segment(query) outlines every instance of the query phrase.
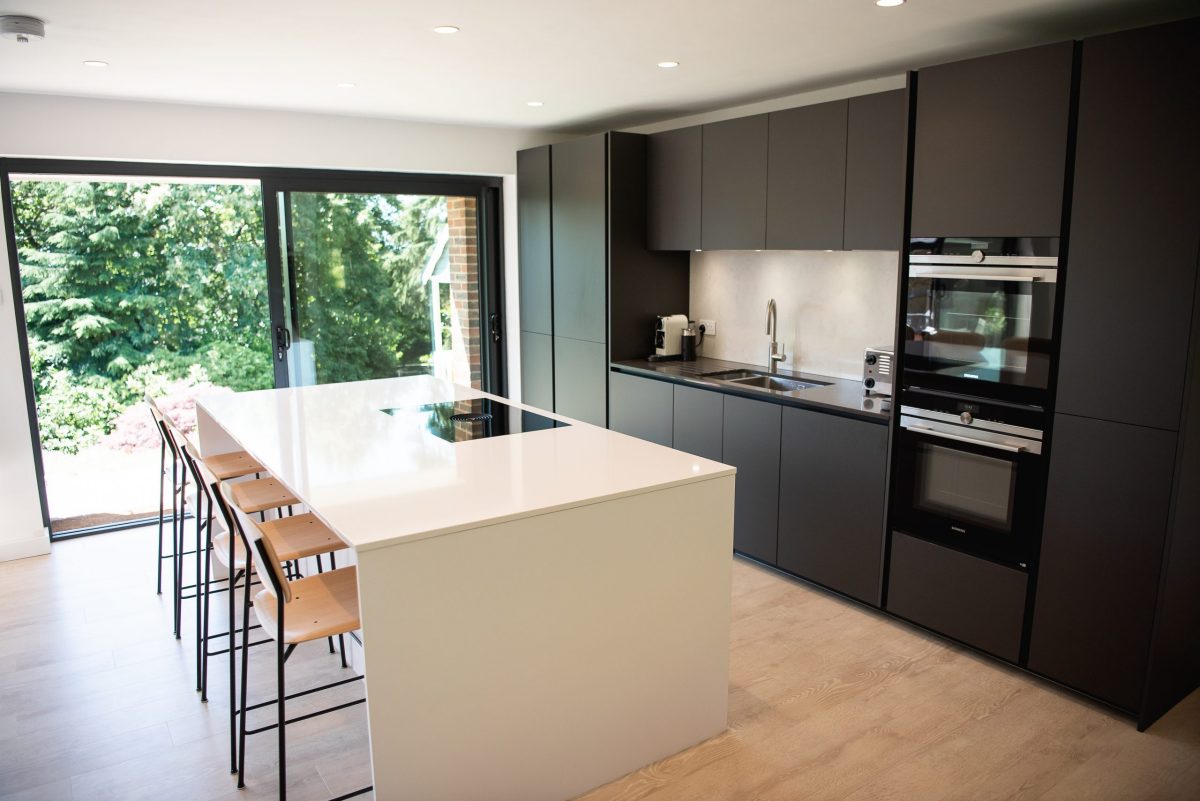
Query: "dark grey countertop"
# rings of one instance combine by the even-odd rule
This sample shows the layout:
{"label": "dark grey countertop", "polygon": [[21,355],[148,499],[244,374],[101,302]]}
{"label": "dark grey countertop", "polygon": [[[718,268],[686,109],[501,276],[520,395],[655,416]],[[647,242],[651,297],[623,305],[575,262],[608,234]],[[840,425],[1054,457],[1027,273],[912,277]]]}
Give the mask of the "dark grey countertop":
{"label": "dark grey countertop", "polygon": [[783,370],[776,371],[780,377],[819,382],[829,385],[785,393],[772,392],[743,387],[702,377],[702,374],[728,370],[743,369],[766,373],[766,368],[755,365],[703,357],[699,357],[694,361],[673,360],[653,362],[644,359],[613,362],[611,368],[616,371],[661,379],[754,399],[849,416],[884,424],[890,419],[890,398],[864,397],[861,382],[844,379]]}

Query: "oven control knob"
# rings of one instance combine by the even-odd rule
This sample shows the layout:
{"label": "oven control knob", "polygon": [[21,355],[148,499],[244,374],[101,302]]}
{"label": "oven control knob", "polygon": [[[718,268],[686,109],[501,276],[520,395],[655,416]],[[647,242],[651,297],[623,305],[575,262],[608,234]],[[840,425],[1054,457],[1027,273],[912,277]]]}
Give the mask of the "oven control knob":
{"label": "oven control knob", "polygon": [[960,414],[960,419],[963,424],[970,425],[973,421],[973,416],[969,411],[965,411]]}
{"label": "oven control knob", "polygon": [[871,354],[866,356],[865,363],[869,365],[873,365],[877,362],[877,358],[875,354]]}
{"label": "oven control knob", "polygon": [[974,250],[971,254],[971,258],[974,262],[978,263],[982,263],[985,258],[985,253],[981,250]]}
{"label": "oven control knob", "polygon": [[870,389],[874,387],[876,383],[875,379],[869,377],[864,380],[864,384],[866,388]]}

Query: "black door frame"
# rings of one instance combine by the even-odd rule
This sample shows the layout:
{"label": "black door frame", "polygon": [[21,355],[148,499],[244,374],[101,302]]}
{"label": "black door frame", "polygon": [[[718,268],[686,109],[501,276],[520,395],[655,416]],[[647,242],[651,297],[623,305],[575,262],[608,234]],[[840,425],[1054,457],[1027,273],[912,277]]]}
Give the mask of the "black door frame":
{"label": "black door frame", "polygon": [[[485,391],[504,396],[508,388],[505,362],[503,218],[501,177],[394,172],[99,160],[48,159],[0,157],[0,197],[10,269],[11,293],[16,321],[26,404],[43,525],[50,531],[50,518],[32,373],[16,241],[11,186],[12,174],[67,175],[100,178],[198,178],[255,180],[260,183],[268,275],[268,301],[273,329],[282,323],[284,315],[277,190],[455,195],[476,197],[482,334],[482,366]],[[54,540],[142,525],[145,521],[131,521],[127,524],[107,525],[49,535]],[[286,364],[281,378],[278,361],[273,357],[277,386],[286,386]]]}

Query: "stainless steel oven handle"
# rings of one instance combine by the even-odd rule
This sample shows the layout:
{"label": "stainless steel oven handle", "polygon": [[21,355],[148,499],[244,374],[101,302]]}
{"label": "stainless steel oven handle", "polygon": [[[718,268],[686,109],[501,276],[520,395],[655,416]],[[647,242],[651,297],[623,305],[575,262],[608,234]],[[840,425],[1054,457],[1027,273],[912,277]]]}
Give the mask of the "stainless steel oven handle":
{"label": "stainless steel oven handle", "polygon": [[1010,282],[1034,282],[1042,280],[1041,276],[1031,275],[1016,275],[982,274],[959,272],[935,272],[922,270],[918,271],[911,271],[911,277],[925,278],[959,280],[959,279]]}
{"label": "stainless steel oven handle", "polygon": [[925,426],[905,425],[904,428],[915,431],[935,437],[988,447],[1013,453],[1019,453],[1025,450],[1024,446],[1019,446],[976,439],[939,431]]}

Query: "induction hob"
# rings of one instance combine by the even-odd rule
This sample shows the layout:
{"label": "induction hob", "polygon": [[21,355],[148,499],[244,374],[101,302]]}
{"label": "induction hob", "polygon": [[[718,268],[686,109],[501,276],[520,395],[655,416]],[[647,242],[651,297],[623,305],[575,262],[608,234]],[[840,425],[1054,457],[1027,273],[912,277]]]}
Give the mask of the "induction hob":
{"label": "induction hob", "polygon": [[537,413],[523,410],[489,398],[477,398],[467,400],[449,401],[410,407],[385,408],[380,411],[395,417],[411,418],[435,436],[451,443],[456,443],[565,426],[570,425]]}

